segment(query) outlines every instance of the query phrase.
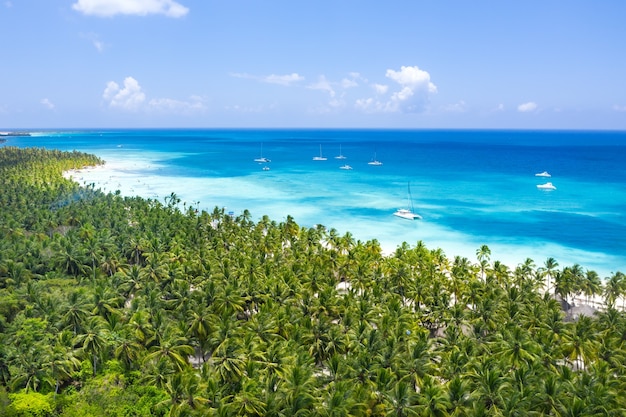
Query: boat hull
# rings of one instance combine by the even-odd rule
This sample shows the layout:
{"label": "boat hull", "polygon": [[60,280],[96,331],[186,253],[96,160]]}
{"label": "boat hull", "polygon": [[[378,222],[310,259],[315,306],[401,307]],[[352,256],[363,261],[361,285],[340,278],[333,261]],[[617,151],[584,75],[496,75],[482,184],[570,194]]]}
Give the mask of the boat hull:
{"label": "boat hull", "polygon": [[421,219],[421,216],[410,211],[405,209],[401,209],[393,213],[395,217],[396,216],[404,219],[411,220],[416,220]]}
{"label": "boat hull", "polygon": [[551,191],[552,190],[556,190],[556,188],[552,183],[548,182],[548,183],[537,185],[537,188],[541,190]]}

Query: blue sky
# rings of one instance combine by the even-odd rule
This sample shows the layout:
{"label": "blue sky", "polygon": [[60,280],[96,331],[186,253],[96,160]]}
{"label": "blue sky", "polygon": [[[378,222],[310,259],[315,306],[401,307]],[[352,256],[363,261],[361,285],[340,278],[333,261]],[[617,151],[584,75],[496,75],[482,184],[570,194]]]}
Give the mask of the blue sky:
{"label": "blue sky", "polygon": [[0,67],[0,128],[218,127],[496,128],[533,129],[626,129],[626,1],[532,0],[519,1],[415,0],[376,1],[372,0],[262,1],[254,0],[0,0],[0,49],[3,61]]}

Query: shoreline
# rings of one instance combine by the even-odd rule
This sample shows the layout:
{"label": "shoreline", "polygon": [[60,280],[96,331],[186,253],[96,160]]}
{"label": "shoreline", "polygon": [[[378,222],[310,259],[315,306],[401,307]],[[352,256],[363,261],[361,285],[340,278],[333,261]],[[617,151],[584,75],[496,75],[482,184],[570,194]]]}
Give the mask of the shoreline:
{"label": "shoreline", "polygon": [[[171,189],[173,185],[171,180],[164,180],[158,174],[162,167],[145,159],[131,159],[120,161],[106,162],[102,165],[67,171],[63,173],[64,178],[72,180],[82,186],[94,184],[95,188],[107,193],[113,193],[119,190],[122,196],[136,196],[154,199],[161,201],[173,192],[178,196],[189,206],[201,203],[192,200]],[[567,299],[577,307],[583,305],[599,310],[606,308],[603,297],[595,297],[588,301],[585,295],[571,297]],[[453,262],[455,256],[466,257],[472,264],[476,264],[475,252],[480,245],[475,248],[467,248],[473,255],[465,256],[450,253],[448,248],[441,247],[423,242],[429,250],[441,249],[449,262]],[[508,267],[511,273],[529,257],[512,262],[512,257],[504,258],[494,253],[491,245],[487,245],[492,252],[492,262],[497,260]],[[394,243],[378,240],[384,256],[392,256],[401,243]],[[351,230],[339,231],[341,235],[347,232],[351,233],[356,240],[363,240]],[[536,270],[543,265],[543,261],[533,259]],[[609,277],[599,273],[603,285]],[[622,310],[621,306],[623,302],[620,298],[616,303],[616,308]],[[177,182],[179,187],[189,181],[181,180]],[[216,204],[211,207],[200,207],[200,209],[210,211]],[[563,264],[557,259],[560,268],[571,265]],[[292,217],[302,227],[304,227],[296,216]],[[415,246],[417,242],[407,242],[411,248]],[[328,228],[322,221],[321,224]],[[274,221],[280,221],[271,217]],[[588,269],[580,263],[583,268]]]}
{"label": "shoreline", "polygon": [[[318,207],[310,204],[304,205],[292,202],[293,195],[281,188],[282,184],[267,184],[274,188],[258,189],[255,178],[206,178],[169,176],[166,172],[167,167],[154,161],[158,158],[142,155],[122,157],[98,154],[106,163],[97,167],[91,167],[64,173],[64,178],[71,178],[80,185],[93,184],[104,192],[114,192],[118,190],[125,196],[138,196],[162,201],[174,192],[183,202],[211,212],[216,206],[239,214],[248,208],[255,220],[267,214],[272,220],[281,221],[289,215],[300,225],[306,227],[322,224],[328,229],[335,228],[340,235],[350,232],[355,240],[377,240],[386,255],[392,254],[404,241],[413,247],[420,241],[430,249],[441,249],[449,260],[453,260],[457,256],[464,257],[475,263],[477,249],[486,244],[491,250],[491,259],[500,261],[512,271],[530,257],[538,268],[550,257],[556,259],[560,267],[570,266],[577,263],[587,270],[595,270],[603,280],[618,271],[604,266],[613,264],[611,256],[562,247],[548,242],[520,242],[512,243],[496,239],[484,239],[471,235],[465,235],[437,224],[436,219],[418,220],[412,222],[402,219],[392,219],[382,224],[380,218],[360,217],[352,219],[329,218],[328,212],[320,212]],[[407,232],[419,231],[419,239],[405,239],[401,233]],[[374,199],[370,204],[375,207],[385,197],[368,195],[366,199]],[[595,264],[583,264],[582,260],[594,260]],[[549,254],[542,257],[533,256],[538,253]],[[568,263],[567,259],[580,260]],[[560,253],[564,258],[553,253]],[[246,195],[241,196],[243,189]]]}

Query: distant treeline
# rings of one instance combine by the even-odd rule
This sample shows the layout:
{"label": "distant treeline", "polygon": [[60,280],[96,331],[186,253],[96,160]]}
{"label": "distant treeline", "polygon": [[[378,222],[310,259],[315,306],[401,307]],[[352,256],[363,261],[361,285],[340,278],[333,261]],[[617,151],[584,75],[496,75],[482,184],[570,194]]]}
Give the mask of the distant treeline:
{"label": "distant treeline", "polygon": [[[442,250],[404,244],[385,257],[377,241],[356,241],[352,235],[323,227],[302,228],[290,217],[280,223],[265,216],[255,222],[248,211],[232,217],[220,209],[199,212],[172,193],[162,201],[120,195],[78,185],[62,176],[63,171],[103,163],[98,157],[78,152],[1,147],[0,158],[0,415],[13,416],[510,416],[622,416],[626,406],[626,319],[622,306],[626,280],[620,271],[605,281],[579,265],[563,266],[550,257],[540,265],[529,259],[512,270],[492,258],[488,245],[477,248],[476,259],[447,258]],[[602,297],[606,307],[597,313],[575,317],[569,309],[573,297]]]}

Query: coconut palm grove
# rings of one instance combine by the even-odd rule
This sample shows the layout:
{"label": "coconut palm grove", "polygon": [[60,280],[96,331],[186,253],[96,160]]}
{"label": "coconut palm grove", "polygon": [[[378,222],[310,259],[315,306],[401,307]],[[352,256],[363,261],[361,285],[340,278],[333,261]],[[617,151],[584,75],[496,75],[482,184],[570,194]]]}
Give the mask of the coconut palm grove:
{"label": "coconut palm grove", "polygon": [[[220,209],[201,211],[172,194],[163,201],[109,193],[62,178],[63,171],[103,163],[97,157],[84,153],[4,146],[0,152],[0,415],[11,416],[468,416],[623,416],[626,405],[626,318],[623,307],[626,280],[620,271],[604,278],[580,264],[560,266],[557,259],[528,260],[513,269],[491,258],[488,246],[477,248],[475,259],[447,258],[442,250],[404,243],[386,257],[376,240],[363,242],[324,227],[302,228],[290,217],[280,223],[266,217],[254,222],[248,212],[233,217]],[[603,300],[583,314],[579,305],[586,300]]]}

